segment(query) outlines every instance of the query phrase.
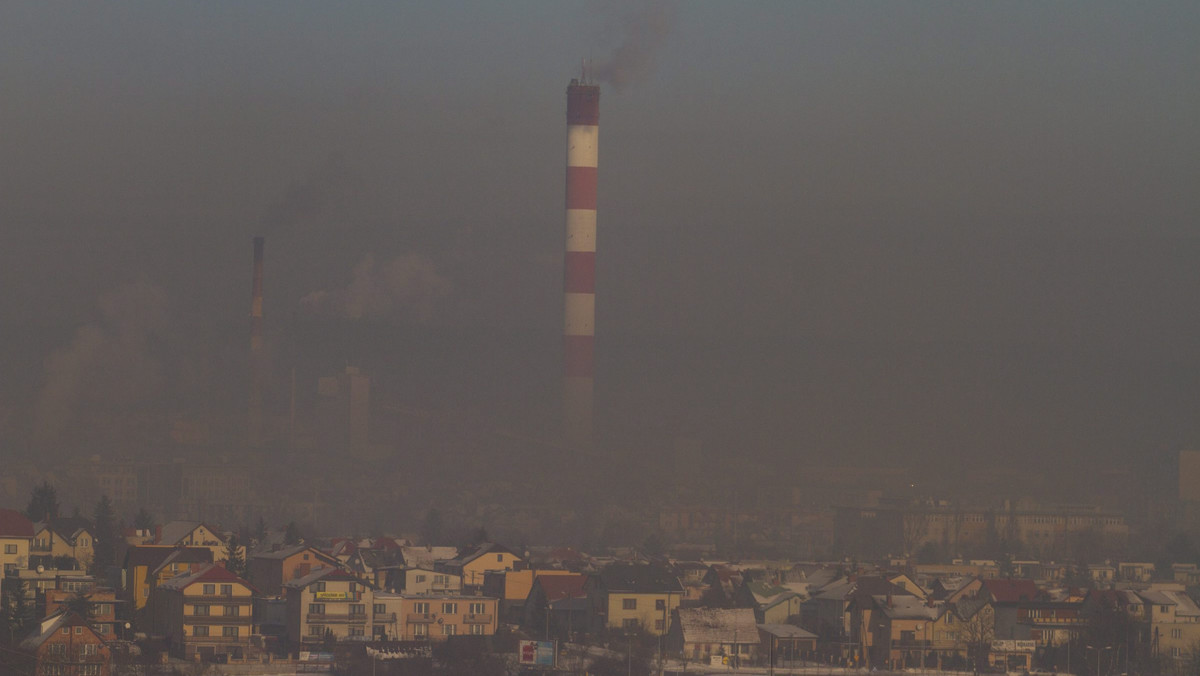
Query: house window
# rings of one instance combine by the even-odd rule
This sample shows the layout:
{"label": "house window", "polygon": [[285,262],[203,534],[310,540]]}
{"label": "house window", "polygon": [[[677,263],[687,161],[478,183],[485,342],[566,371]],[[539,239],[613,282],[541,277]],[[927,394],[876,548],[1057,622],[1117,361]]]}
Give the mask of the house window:
{"label": "house window", "polygon": [[496,557],[496,561],[502,563],[503,561],[503,554],[497,554]]}
{"label": "house window", "polygon": [[414,632],[414,636],[426,636],[428,632],[428,626],[424,624],[417,624],[413,626]]}
{"label": "house window", "polygon": [[664,628],[664,621],[660,619],[655,620],[655,630],[661,632]]}
{"label": "house window", "polygon": [[381,615],[386,614],[386,605],[377,603],[373,605],[373,615]]}
{"label": "house window", "polygon": [[320,625],[310,625],[309,630],[309,635],[315,637],[323,637],[325,632],[325,627]]}
{"label": "house window", "polygon": [[80,666],[79,664],[77,673],[81,676],[100,676],[101,672],[100,669],[102,665],[96,664],[85,664]]}
{"label": "house window", "polygon": [[76,626],[75,628],[75,632],[73,632],[77,635],[82,635],[83,631],[83,627],[81,626]]}
{"label": "house window", "polygon": [[474,624],[470,626],[470,633],[473,635],[484,635],[485,625],[479,624]]}
{"label": "house window", "polygon": [[5,554],[16,554],[18,549],[16,544],[6,544],[4,548]]}
{"label": "house window", "polygon": [[434,575],[433,582],[434,585],[447,586],[449,585],[449,575]]}
{"label": "house window", "polygon": [[308,610],[309,614],[324,614],[325,610],[325,604],[320,604],[315,603],[310,605]]}
{"label": "house window", "polygon": [[309,555],[308,553],[304,553],[302,556],[302,560],[306,561],[309,560]]}
{"label": "house window", "polygon": [[349,636],[365,636],[365,628],[360,625],[349,626]]}
{"label": "house window", "polygon": [[326,589],[326,583],[323,581],[320,581],[313,583],[312,588],[313,586],[313,591],[318,592],[324,592]]}
{"label": "house window", "polygon": [[206,604],[198,604],[193,606],[193,616],[209,616],[210,612],[210,607]]}
{"label": "house window", "polygon": [[204,625],[198,625],[193,627],[193,636],[202,637],[207,637],[209,634],[209,627]]}
{"label": "house window", "polygon": [[357,584],[353,582],[352,582],[350,583],[349,584],[349,592],[353,594],[357,591]]}
{"label": "house window", "polygon": [[240,616],[240,607],[235,605],[228,605],[224,607],[224,616]]}
{"label": "house window", "polygon": [[207,596],[211,596],[215,595],[216,588],[215,584],[203,584],[202,591],[203,595]]}
{"label": "house window", "polygon": [[232,584],[221,584],[221,596],[233,596],[233,589]]}
{"label": "house window", "polygon": [[425,582],[426,578],[426,575],[421,574],[417,574],[416,576],[415,574],[415,582],[417,583],[421,583]]}
{"label": "house window", "polygon": [[666,608],[666,601],[662,599],[655,599],[655,610],[660,611],[664,611]]}
{"label": "house window", "polygon": [[622,610],[637,610],[637,598],[626,598],[622,600]]}
{"label": "house window", "polygon": [[234,626],[224,626],[222,629],[222,635],[225,637],[230,637],[235,638],[239,636],[238,627]]}
{"label": "house window", "polygon": [[622,628],[626,630],[630,631],[638,629],[639,625],[639,621],[634,618],[628,618],[623,620],[622,624]]}
{"label": "house window", "polygon": [[414,605],[414,613],[423,614],[428,614],[430,607],[428,602],[415,602]]}
{"label": "house window", "polygon": [[1182,638],[1182,629],[1177,628],[1171,630],[1171,638],[1178,639]]}
{"label": "house window", "polygon": [[485,603],[479,602],[473,602],[469,604],[469,614],[482,614],[486,612],[485,607],[486,607]]}
{"label": "house window", "polygon": [[[59,643],[55,643],[50,645],[49,651],[51,655],[56,656],[65,656],[66,652],[66,644]],[[69,633],[69,628],[64,628],[65,632]]]}
{"label": "house window", "polygon": [[457,603],[450,602],[442,603],[442,614],[453,614],[457,613]]}
{"label": "house window", "polygon": [[353,615],[365,615],[365,604],[351,604],[349,607],[349,613]]}
{"label": "house window", "polygon": [[457,634],[457,625],[451,624],[442,625],[443,630],[443,634],[447,636],[452,636]]}

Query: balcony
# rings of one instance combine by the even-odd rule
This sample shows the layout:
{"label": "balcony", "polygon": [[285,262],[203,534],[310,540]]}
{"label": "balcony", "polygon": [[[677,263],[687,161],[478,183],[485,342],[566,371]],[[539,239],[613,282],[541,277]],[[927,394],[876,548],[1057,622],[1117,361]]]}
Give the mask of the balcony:
{"label": "balcony", "polygon": [[252,624],[252,617],[249,615],[227,616],[219,614],[212,615],[189,615],[184,617],[185,624],[202,625],[247,625]]}
{"label": "balcony", "polygon": [[397,622],[397,613],[389,613],[385,612],[383,613],[373,613],[373,622]]}
{"label": "balcony", "polygon": [[433,623],[435,620],[435,616],[431,613],[410,613],[406,615],[406,622],[412,624],[412,623],[421,624]]}
{"label": "balcony", "polygon": [[483,613],[481,614],[468,614],[464,616],[464,623],[469,624],[491,624],[493,621],[494,615],[490,613]]}
{"label": "balcony", "polygon": [[203,644],[249,644],[250,640],[250,636],[229,637],[223,636],[194,636],[188,635],[183,638],[183,641],[186,646],[195,646]]}
{"label": "balcony", "polygon": [[331,623],[354,622],[365,622],[368,616],[364,613],[346,614],[318,613],[307,613],[306,618],[307,622],[324,624]]}
{"label": "balcony", "polygon": [[248,607],[252,606],[252,596],[216,595],[186,595],[183,597],[184,603],[191,604],[241,605]]}

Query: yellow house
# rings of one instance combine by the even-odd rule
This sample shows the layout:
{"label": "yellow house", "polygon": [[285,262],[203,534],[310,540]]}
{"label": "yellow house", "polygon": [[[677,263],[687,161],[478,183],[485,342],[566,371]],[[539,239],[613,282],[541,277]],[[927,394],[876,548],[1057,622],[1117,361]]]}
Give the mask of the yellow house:
{"label": "yellow house", "polygon": [[485,580],[485,573],[510,570],[514,569],[524,559],[504,546],[494,543],[483,543],[472,551],[449,561],[444,564],[445,569],[451,573],[460,575],[464,586],[482,586]]}
{"label": "yellow house", "polygon": [[[212,551],[214,562],[225,561],[226,542],[224,537],[211,527],[201,522],[183,521],[173,521],[163,525],[157,537],[155,544],[173,546],[206,547]],[[244,548],[240,548],[244,561],[245,555]]]}
{"label": "yellow house", "polygon": [[461,635],[481,636],[494,634],[498,625],[498,600],[492,597],[455,594],[400,594],[377,592],[374,596],[372,616],[373,627],[372,635],[378,639],[432,641],[438,641]]}
{"label": "yellow house", "polygon": [[177,656],[190,660],[212,661],[215,656],[224,655],[227,660],[238,661],[250,658],[251,638],[253,631],[253,586],[220,565],[207,564],[190,574],[180,575],[165,581],[151,592],[150,615],[156,633],[161,632],[169,638],[170,648]]}
{"label": "yellow house", "polygon": [[4,575],[15,575],[17,571],[27,568],[30,552],[31,542],[34,532],[32,523],[22,513],[8,509],[0,509],[0,562]]}
{"label": "yellow house", "polygon": [[286,595],[287,629],[290,646],[294,649],[307,644],[320,644],[328,633],[336,640],[365,640],[372,635],[374,589],[349,572],[338,568],[327,567],[318,569],[306,576],[285,582],[283,588]]}
{"label": "yellow house", "polygon": [[678,607],[684,592],[678,578],[669,570],[660,566],[628,564],[611,564],[589,581],[587,586],[593,626],[626,631],[644,630],[652,634],[659,635],[666,633],[674,610]]}
{"label": "yellow house", "polygon": [[30,550],[32,555],[73,558],[83,568],[89,568],[94,558],[94,538],[89,524],[83,518],[66,518],[34,524],[34,534]]}
{"label": "yellow house", "polygon": [[194,567],[213,562],[212,551],[204,547],[179,547],[155,545],[136,545],[128,548],[123,567],[124,599],[132,604],[133,610],[141,610],[146,606],[152,589],[161,582],[183,573],[191,573]]}

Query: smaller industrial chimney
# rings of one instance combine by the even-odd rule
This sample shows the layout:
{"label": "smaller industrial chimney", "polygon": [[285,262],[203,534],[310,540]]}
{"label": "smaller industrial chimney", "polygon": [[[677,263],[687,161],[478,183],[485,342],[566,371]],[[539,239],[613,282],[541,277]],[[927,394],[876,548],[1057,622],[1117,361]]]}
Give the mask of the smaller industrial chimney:
{"label": "smaller industrial chimney", "polygon": [[265,381],[265,367],[263,328],[263,278],[264,256],[264,237],[258,236],[253,239],[254,250],[251,311],[250,366],[250,387],[248,417],[248,442],[253,447],[261,446],[263,439],[263,392]]}

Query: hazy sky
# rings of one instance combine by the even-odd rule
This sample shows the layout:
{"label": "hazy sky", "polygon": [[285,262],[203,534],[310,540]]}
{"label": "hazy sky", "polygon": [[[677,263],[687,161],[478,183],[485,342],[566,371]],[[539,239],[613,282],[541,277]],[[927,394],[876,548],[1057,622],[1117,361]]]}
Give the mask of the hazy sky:
{"label": "hazy sky", "polygon": [[[70,344],[79,325],[105,321],[96,305],[101,294],[139,281],[174,313],[217,323],[240,322],[248,310],[250,238],[267,235],[267,316],[317,313],[489,330],[504,326],[552,336],[560,324],[565,87],[583,59],[625,58],[622,87],[605,86],[601,106],[597,348],[607,363],[653,361],[631,336],[658,336],[686,355],[691,345],[720,344],[719,389],[769,401],[780,371],[802,381],[798,397],[845,418],[818,432],[826,413],[808,421],[813,443],[842,447],[902,437],[907,448],[950,448],[982,436],[995,448],[1186,443],[1200,392],[1200,230],[1200,2],[689,2],[638,9],[642,3],[6,2],[0,5],[0,257],[0,324],[45,337],[45,351]],[[1008,423],[1000,402],[1056,401],[1073,392],[1088,400],[1056,412],[1021,410]],[[1043,389],[1056,354],[1073,364],[1070,380]],[[798,353],[814,345],[834,352],[847,371]],[[866,440],[856,435],[863,418],[892,421]],[[897,345],[918,345],[895,362],[882,356]]]}

